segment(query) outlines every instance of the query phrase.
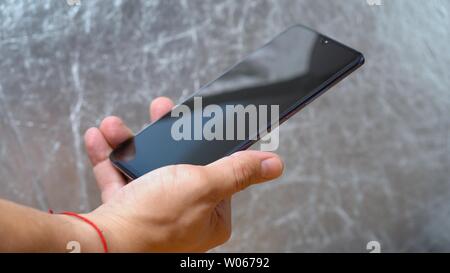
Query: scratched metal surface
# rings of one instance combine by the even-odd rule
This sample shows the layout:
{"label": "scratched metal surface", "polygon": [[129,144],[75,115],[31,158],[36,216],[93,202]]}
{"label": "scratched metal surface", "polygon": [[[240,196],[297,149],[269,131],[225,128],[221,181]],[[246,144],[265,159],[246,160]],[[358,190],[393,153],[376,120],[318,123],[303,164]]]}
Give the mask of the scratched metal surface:
{"label": "scratched metal surface", "polygon": [[113,114],[120,116],[136,131],[147,121],[147,103],[160,94],[180,100],[291,24],[302,23],[344,42],[365,53],[367,61],[363,68],[309,106],[282,126],[280,153],[286,161],[285,175],[276,181],[238,194],[233,201],[233,234],[231,240],[215,251],[299,251],[303,252],[342,251],[366,252],[367,241],[378,240],[383,251],[450,251],[450,79],[449,75],[450,53],[450,2],[442,0],[418,1],[395,0],[385,1],[383,6],[369,6],[365,0],[267,1],[93,1],[81,0],[81,6],[70,6],[64,1],[25,1],[5,0],[0,5],[0,196],[41,209],[47,208],[84,211],[94,208],[100,201],[83,147],[82,134],[87,128],[98,124],[102,117]]}

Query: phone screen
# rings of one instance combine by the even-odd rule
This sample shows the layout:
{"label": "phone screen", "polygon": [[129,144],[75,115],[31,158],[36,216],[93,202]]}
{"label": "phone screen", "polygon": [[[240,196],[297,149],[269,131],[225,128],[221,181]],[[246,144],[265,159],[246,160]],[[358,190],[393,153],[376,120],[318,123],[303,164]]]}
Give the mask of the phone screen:
{"label": "phone screen", "polygon": [[[362,54],[338,42],[305,27],[297,25],[289,28],[261,48],[252,53],[221,76],[203,87],[190,98],[181,104],[174,107],[170,113],[146,127],[134,137],[126,141],[113,151],[110,157],[113,164],[129,177],[133,179],[160,167],[175,164],[184,164],[205,165],[239,150],[246,149],[260,137],[263,131],[270,130],[274,125],[273,118],[275,112],[268,111],[262,116],[260,109],[277,108],[278,120],[282,122],[337,82],[359,67],[364,61]],[[231,106],[245,106],[244,115],[226,110]],[[214,132],[215,138],[201,136],[205,126],[209,126],[207,132]],[[257,127],[251,124],[251,112],[256,109]],[[216,111],[196,111],[200,103],[202,110],[209,108]],[[217,121],[214,126],[207,125],[214,117]],[[223,110],[223,114],[218,118],[217,110]],[[227,121],[231,119],[235,121],[230,127]],[[220,121],[227,125],[219,129]],[[187,108],[190,112],[181,112]]]}

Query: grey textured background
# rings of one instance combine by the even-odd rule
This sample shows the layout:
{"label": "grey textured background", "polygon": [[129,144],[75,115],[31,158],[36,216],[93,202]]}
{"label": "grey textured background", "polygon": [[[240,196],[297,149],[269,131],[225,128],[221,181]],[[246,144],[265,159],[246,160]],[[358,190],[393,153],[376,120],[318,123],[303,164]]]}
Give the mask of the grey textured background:
{"label": "grey textured background", "polygon": [[241,193],[234,198],[233,235],[231,240],[215,251],[347,251],[366,252],[366,242],[378,239],[383,251],[450,251],[450,73],[450,1],[385,0],[383,6],[369,6],[365,0],[241,1],[103,1],[81,0],[81,6],[69,6],[64,0],[32,1],[2,0],[0,7],[0,196],[41,209],[88,211],[100,204],[99,196],[83,147],[82,133],[89,127],[97,125],[103,117],[113,114],[120,116],[136,131],[147,121],[147,103],[158,95],[166,95],[177,101],[187,96],[244,56],[264,43],[291,24],[300,23],[307,25],[362,51],[366,57],[366,65],[282,126],[280,153],[286,161],[285,175],[276,181]]}

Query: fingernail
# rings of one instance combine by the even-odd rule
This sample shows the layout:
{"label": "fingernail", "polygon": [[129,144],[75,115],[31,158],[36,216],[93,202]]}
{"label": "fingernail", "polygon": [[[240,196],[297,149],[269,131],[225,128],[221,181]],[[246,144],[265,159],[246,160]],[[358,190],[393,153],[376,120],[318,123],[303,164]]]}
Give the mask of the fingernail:
{"label": "fingernail", "polygon": [[273,157],[266,159],[261,162],[261,176],[266,179],[272,179],[277,177],[281,175],[283,168],[283,164],[281,161],[278,157]]}

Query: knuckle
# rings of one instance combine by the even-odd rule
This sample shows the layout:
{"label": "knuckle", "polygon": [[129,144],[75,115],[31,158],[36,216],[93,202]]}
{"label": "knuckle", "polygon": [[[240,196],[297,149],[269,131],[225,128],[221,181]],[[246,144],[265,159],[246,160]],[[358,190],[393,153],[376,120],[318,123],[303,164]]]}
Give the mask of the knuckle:
{"label": "knuckle", "polygon": [[208,183],[208,179],[206,171],[202,167],[198,166],[190,165],[185,165],[182,164],[178,165],[173,165],[168,167],[165,174],[163,174],[164,180],[168,180],[173,181],[177,183],[181,183],[190,188],[186,190],[192,190],[196,192],[201,195],[206,194],[210,187],[210,183]]}
{"label": "knuckle", "polygon": [[167,166],[167,169],[171,174],[174,178],[180,178],[191,177],[195,172],[194,168],[191,167],[193,166],[181,164],[175,164],[177,165],[173,165]]}
{"label": "knuckle", "polygon": [[186,170],[183,170],[182,166],[176,165],[171,165],[158,169],[154,172],[155,178],[162,182],[162,185],[166,188],[172,189],[176,188],[181,184],[182,184],[184,179],[183,174]]}
{"label": "knuckle", "polygon": [[179,175],[179,169],[178,165],[172,165],[161,169],[161,177],[166,181],[176,180]]}

